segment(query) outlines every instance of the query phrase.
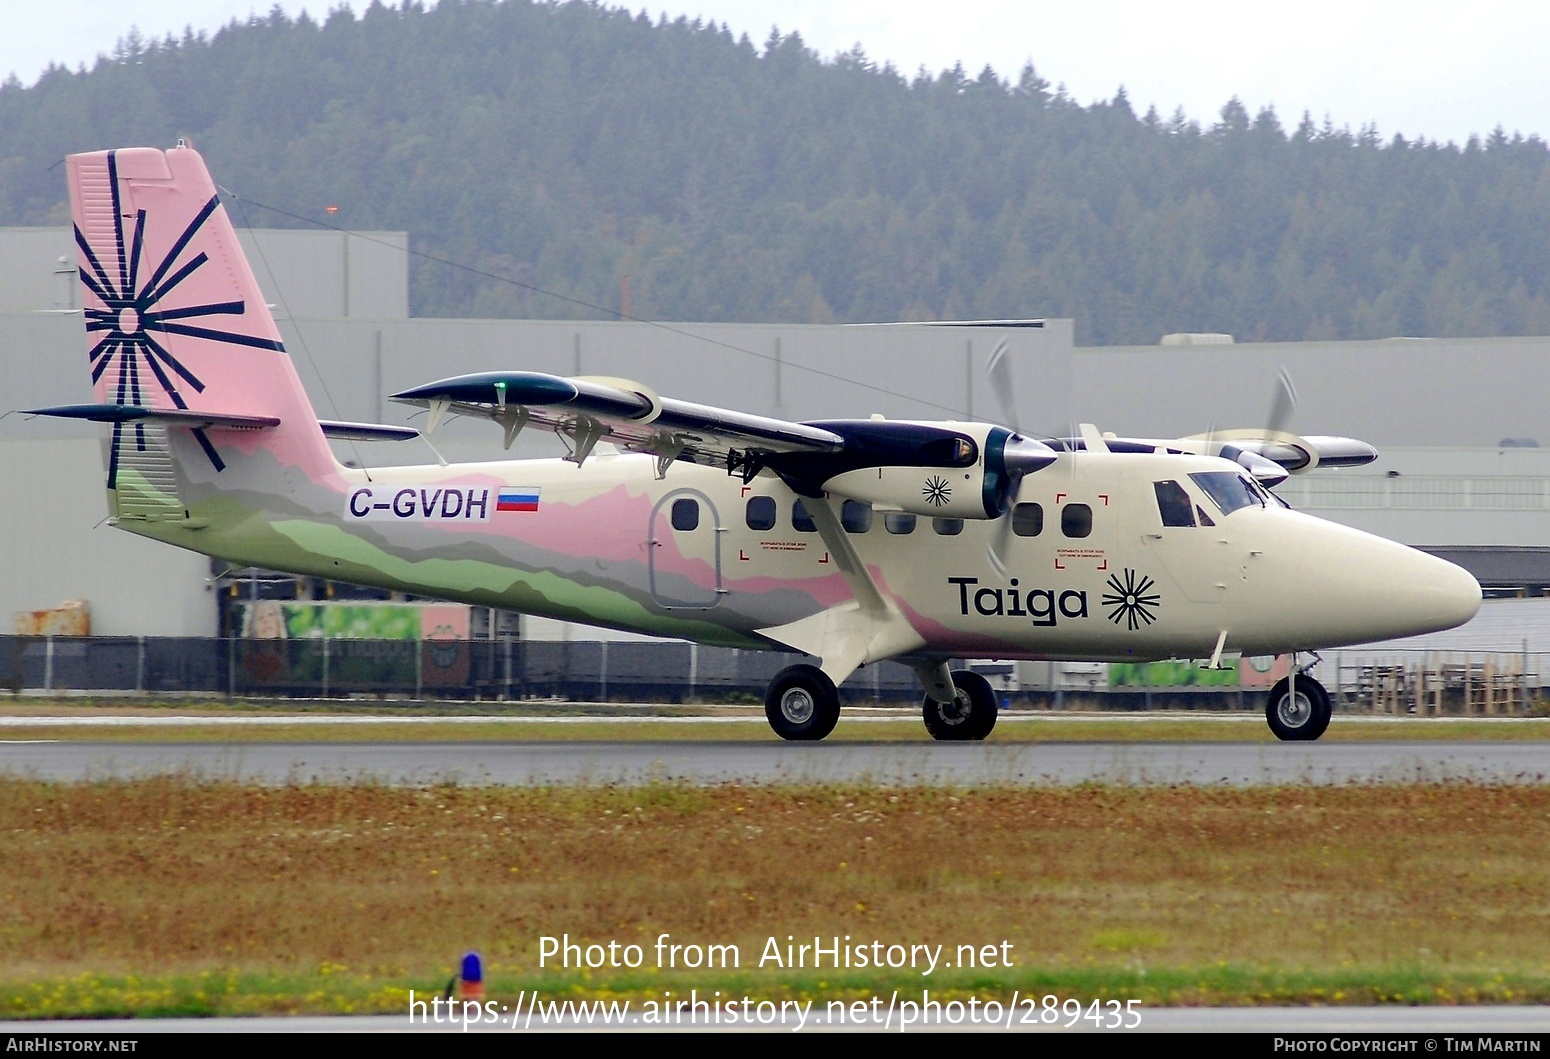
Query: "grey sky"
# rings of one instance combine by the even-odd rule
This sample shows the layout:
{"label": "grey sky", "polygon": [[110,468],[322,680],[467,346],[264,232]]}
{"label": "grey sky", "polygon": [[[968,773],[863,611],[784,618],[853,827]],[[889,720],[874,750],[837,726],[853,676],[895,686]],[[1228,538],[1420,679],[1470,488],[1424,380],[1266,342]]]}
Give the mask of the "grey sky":
{"label": "grey sky", "polygon": [[[1544,90],[1543,56],[1550,47],[1550,4],[1520,0],[1475,0],[1469,5],[1433,0],[1318,0],[1254,4],[1201,0],[1175,2],[1000,0],[660,0],[646,9],[714,18],[762,42],[773,25],[798,32],[826,57],[860,43],[870,57],[912,74],[921,65],[935,71],[961,61],[972,75],[988,63],[1010,78],[1031,58],[1042,75],[1084,103],[1111,96],[1123,83],[1138,111],[1153,103],[1166,115],[1181,104],[1190,117],[1209,123],[1229,96],[1238,95],[1252,111],[1271,104],[1290,125],[1306,110],[1354,128],[1373,121],[1381,133],[1457,140],[1502,125],[1509,132],[1550,134],[1550,94]],[[58,0],[36,5],[9,0],[0,7],[0,77],[11,71],[30,84],[51,60],[74,66],[110,49],[132,24],[148,37],[180,32],[185,25],[212,30],[230,19],[268,11],[275,4],[256,0]],[[279,0],[280,8],[323,16],[336,0]]]}

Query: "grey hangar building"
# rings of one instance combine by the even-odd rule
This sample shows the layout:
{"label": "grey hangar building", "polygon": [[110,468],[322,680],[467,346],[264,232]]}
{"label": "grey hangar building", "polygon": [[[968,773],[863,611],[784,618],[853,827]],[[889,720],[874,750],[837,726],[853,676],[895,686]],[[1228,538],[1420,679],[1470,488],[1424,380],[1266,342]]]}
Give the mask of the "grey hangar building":
{"label": "grey hangar building", "polygon": [[[410,412],[387,395],[440,377],[496,369],[632,377],[665,395],[792,420],[846,417],[1007,420],[986,368],[999,350],[1012,365],[1018,426],[1031,433],[1067,435],[1082,421],[1125,436],[1167,438],[1265,422],[1281,368],[1294,380],[1299,402],[1290,430],[1357,437],[1378,447],[1381,458],[1368,467],[1294,477],[1277,490],[1293,507],[1427,550],[1465,566],[1494,597],[1550,595],[1550,447],[1550,411],[1550,337],[1488,338],[1400,337],[1370,341],[1232,343],[1226,336],[1184,335],[1150,346],[1078,347],[1071,319],[942,324],[819,325],[419,318],[410,316],[405,232],[243,231],[243,242],[314,405],[323,418],[414,425]],[[87,600],[94,636],[212,637],[224,634],[223,600],[262,593],[279,598],[350,596],[350,587],[304,583],[266,572],[213,570],[211,561],[107,527],[101,437],[94,426],[9,415],[0,420],[0,555],[0,616]],[[0,412],[91,400],[73,243],[66,228],[0,228]],[[487,614],[478,623],[478,636],[543,640],[627,640],[626,636],[514,615]],[[436,430],[435,450],[453,462],[504,458],[499,431],[488,424],[453,421]],[[422,442],[335,443],[340,460],[376,466],[436,459]],[[556,438],[524,432],[511,456],[560,455]]]}

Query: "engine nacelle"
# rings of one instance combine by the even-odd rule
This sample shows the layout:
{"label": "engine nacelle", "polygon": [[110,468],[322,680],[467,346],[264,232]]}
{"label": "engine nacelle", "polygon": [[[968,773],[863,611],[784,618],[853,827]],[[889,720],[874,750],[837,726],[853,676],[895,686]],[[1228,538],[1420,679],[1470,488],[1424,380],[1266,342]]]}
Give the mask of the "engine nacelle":
{"label": "engine nacelle", "polygon": [[983,499],[984,485],[983,467],[977,464],[971,468],[891,467],[869,468],[847,472],[829,480],[825,487],[830,493],[870,503],[885,511],[901,511],[924,516],[950,518],[985,519],[995,516],[987,512]]}
{"label": "engine nacelle", "polygon": [[1058,454],[1043,443],[1022,437],[1003,428],[974,423],[904,423],[891,420],[821,424],[847,438],[846,455],[872,449],[868,464],[839,472],[824,480],[821,487],[830,493],[874,504],[877,508],[941,518],[993,519],[1002,514],[1019,478],[1053,462]]}

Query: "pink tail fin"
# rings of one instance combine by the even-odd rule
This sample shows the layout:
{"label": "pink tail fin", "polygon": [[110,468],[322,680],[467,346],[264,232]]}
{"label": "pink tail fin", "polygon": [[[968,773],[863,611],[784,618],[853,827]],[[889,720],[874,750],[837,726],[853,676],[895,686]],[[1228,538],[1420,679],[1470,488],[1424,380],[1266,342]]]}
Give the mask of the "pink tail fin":
{"label": "pink tail fin", "polygon": [[[92,377],[99,403],[280,419],[261,443],[282,465],[299,466],[313,478],[332,472],[336,463],[201,156],[182,145],[166,152],[148,147],[72,155],[67,160]],[[215,472],[225,470],[232,432],[213,427],[193,432]],[[110,487],[123,431],[136,428],[115,427]]]}

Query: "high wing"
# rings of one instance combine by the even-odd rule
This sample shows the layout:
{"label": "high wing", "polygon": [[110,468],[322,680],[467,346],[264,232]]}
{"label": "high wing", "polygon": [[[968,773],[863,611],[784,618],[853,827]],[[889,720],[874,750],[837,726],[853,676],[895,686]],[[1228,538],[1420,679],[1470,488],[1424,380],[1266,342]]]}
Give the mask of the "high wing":
{"label": "high wing", "polygon": [[845,448],[845,438],[827,429],[661,397],[643,385],[624,379],[589,376],[566,378],[535,372],[488,372],[450,378],[394,394],[392,401],[428,408],[430,416],[424,433],[430,434],[447,414],[489,418],[505,429],[505,446],[509,449],[519,432],[529,424],[552,429],[570,444],[572,462],[583,463],[599,441],[608,441],[627,451],[651,453],[657,457],[659,478],[675,458],[698,463],[724,464],[730,472],[758,470],[758,456],[777,453],[832,454]]}
{"label": "high wing", "polygon": [[[1370,464],[1378,458],[1377,449],[1365,442],[1348,437],[1316,435],[1303,436],[1281,431],[1248,428],[1219,431],[1170,440],[1128,438],[1105,435],[1100,443],[1112,452],[1147,453],[1189,453],[1221,457],[1237,463],[1263,485],[1274,488],[1293,474],[1302,474],[1317,468],[1349,468]],[[1077,451],[1093,447],[1084,436],[1050,440],[1051,446]]]}
{"label": "high wing", "polygon": [[1361,466],[1377,459],[1377,450],[1360,440],[1330,436],[1302,436],[1274,429],[1225,430],[1169,440],[1115,437],[1085,427],[1081,437],[1034,440],[1003,428],[973,429],[967,424],[932,424],[868,420],[843,420],[797,423],[663,397],[638,382],[603,376],[562,377],[536,372],[488,372],[448,378],[392,395],[394,401],[428,409],[427,435],[449,414],[487,418],[503,426],[507,449],[527,424],[554,430],[571,448],[569,459],[581,465],[601,440],[656,457],[658,478],[675,459],[720,466],[749,480],[762,469],[772,469],[803,495],[817,496],[826,488],[909,511],[915,506],[894,496],[864,495],[845,475],[861,467],[966,467],[983,446],[985,479],[970,511],[936,512],[960,517],[995,518],[1002,512],[1015,480],[1054,461],[1057,451],[1105,450],[1135,453],[1193,453],[1230,459],[1270,488],[1311,469]]}
{"label": "high wing", "polygon": [[[747,481],[768,468],[804,497],[818,498],[828,492],[884,505],[886,509],[946,517],[995,518],[1003,512],[1019,478],[1052,463],[1058,457],[1051,447],[1001,427],[970,423],[928,423],[874,419],[797,423],[666,398],[635,382],[609,377],[562,377],[530,372],[491,372],[443,380],[392,395],[394,401],[429,408],[428,435],[448,413],[484,417],[503,425],[507,448],[528,423],[552,429],[571,447],[570,461],[582,464],[599,441],[607,440],[628,451],[654,454],[660,478],[674,460],[721,466]],[[924,485],[932,470],[965,471],[956,489]]]}

